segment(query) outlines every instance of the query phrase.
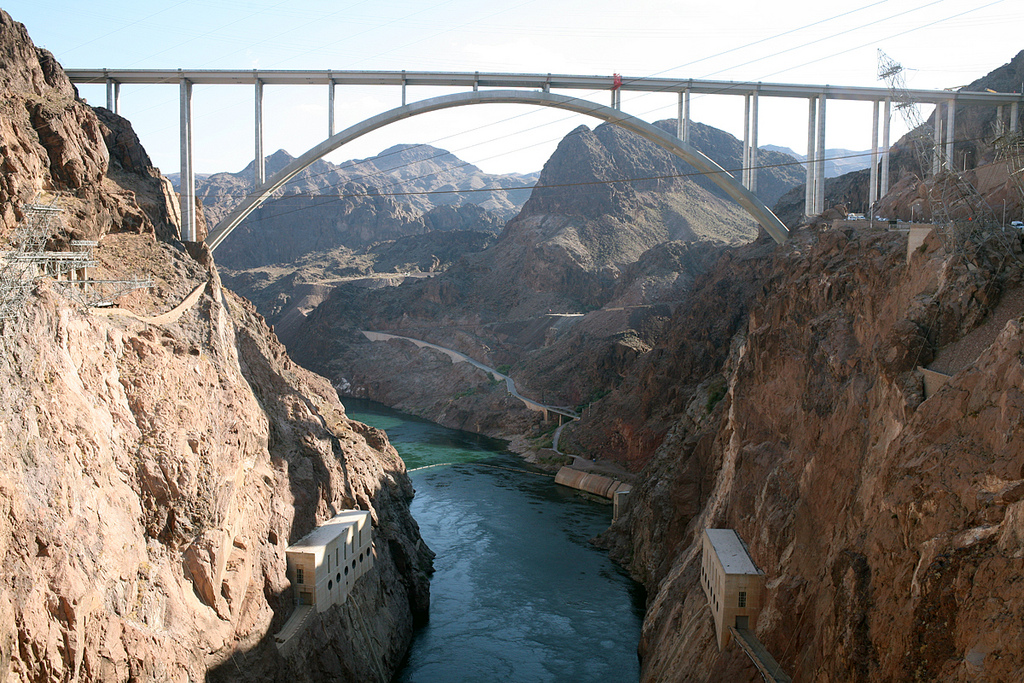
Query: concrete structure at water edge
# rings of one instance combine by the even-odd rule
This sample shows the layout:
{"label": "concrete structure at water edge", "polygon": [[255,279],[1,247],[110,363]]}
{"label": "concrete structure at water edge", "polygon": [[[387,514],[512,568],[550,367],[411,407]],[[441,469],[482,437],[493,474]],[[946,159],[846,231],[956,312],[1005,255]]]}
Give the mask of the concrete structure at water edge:
{"label": "concrete structure at water edge", "polygon": [[730,628],[746,631],[752,631],[762,607],[765,588],[765,575],[754,564],[745,544],[734,529],[705,529],[702,539],[701,585],[708,600],[714,619],[718,645],[720,650],[730,643],[731,635]]}
{"label": "concrete structure at water edge", "polygon": [[295,589],[296,603],[300,606],[312,606],[319,612],[323,612],[333,605],[345,602],[355,581],[369,570],[373,564],[372,532],[369,511],[352,510],[341,512],[286,549],[288,577]]}
{"label": "concrete structure at water edge", "polygon": [[628,492],[632,487],[632,485],[601,475],[572,468],[568,466],[562,466],[555,476],[555,483],[613,500],[618,492],[624,491]]}

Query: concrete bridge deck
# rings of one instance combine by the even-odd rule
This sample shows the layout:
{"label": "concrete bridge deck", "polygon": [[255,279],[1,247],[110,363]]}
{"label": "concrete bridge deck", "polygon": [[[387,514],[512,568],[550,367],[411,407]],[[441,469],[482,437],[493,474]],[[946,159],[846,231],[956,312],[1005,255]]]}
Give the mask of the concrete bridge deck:
{"label": "concrete bridge deck", "polygon": [[[259,81],[267,85],[429,86],[467,88],[515,88],[603,90],[705,94],[744,94],[756,92],[765,97],[805,98],[824,95],[833,100],[879,101],[891,96],[888,88],[823,84],[792,84],[788,83],[625,76],[536,73],[327,70],[258,70],[142,69],[99,68],[95,69],[64,69],[72,82],[78,84],[176,84],[183,79],[195,84],[254,85]],[[954,97],[959,105],[1006,106],[1024,99],[1022,93],[1004,93],[914,89],[907,92],[916,102],[932,104],[947,102]]]}

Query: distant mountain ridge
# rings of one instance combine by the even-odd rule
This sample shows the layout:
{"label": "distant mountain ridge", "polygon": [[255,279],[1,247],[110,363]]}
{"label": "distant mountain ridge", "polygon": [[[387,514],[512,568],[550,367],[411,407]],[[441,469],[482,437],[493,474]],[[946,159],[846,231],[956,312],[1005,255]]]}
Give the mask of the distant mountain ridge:
{"label": "distant mountain ridge", "polygon": [[[427,145],[402,144],[390,148],[373,157],[336,164],[320,158],[289,181],[274,198],[266,202],[242,223],[217,251],[218,261],[230,268],[252,268],[274,263],[288,263],[311,253],[326,251],[339,247],[366,248],[376,243],[435,230],[471,230],[498,234],[507,219],[516,214],[528,196],[539,174],[489,174],[447,151]],[[254,187],[253,163],[236,173],[221,172],[197,180],[197,195],[211,224],[221,221]],[[265,172],[269,178],[295,160],[283,149],[265,158]]]}
{"label": "distant mountain ridge", "polygon": [[[843,148],[826,149],[825,156],[825,177],[830,178],[870,167],[871,161],[871,150],[862,151],[850,150]],[[787,147],[776,145],[765,145],[761,149],[776,151],[789,155],[802,162],[806,162],[806,155],[798,153]],[[802,163],[801,167],[806,168]]]}

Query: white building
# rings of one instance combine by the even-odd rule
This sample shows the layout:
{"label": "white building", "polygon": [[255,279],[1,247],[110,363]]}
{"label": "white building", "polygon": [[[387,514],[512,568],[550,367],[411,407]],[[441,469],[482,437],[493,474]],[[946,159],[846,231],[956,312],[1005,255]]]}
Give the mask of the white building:
{"label": "white building", "polygon": [[719,648],[723,649],[730,641],[729,627],[753,630],[762,607],[766,576],[753,563],[745,544],[734,529],[705,529],[702,542],[701,584],[713,614]]}
{"label": "white building", "polygon": [[317,612],[323,612],[332,605],[344,603],[355,581],[373,566],[372,530],[369,511],[352,510],[341,512],[286,549],[288,576],[295,590],[297,604],[315,606]]}

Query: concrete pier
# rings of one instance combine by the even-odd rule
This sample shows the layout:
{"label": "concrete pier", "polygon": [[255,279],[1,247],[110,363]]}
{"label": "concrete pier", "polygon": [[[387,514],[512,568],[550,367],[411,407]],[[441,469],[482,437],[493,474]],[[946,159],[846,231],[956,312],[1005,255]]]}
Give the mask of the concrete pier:
{"label": "concrete pier", "polygon": [[106,78],[106,108],[110,111],[118,115],[119,113],[120,83],[112,78]]}
{"label": "concrete pier", "polygon": [[257,187],[262,185],[265,180],[265,161],[263,147],[263,80],[257,79],[255,85],[255,149],[254,160],[255,182]]}
{"label": "concrete pier", "polygon": [[946,109],[947,115],[945,129],[946,145],[945,149],[946,163],[946,168],[952,171],[955,167],[954,151],[955,137],[955,117],[956,103],[955,98],[947,102]]}
{"label": "concrete pier", "polygon": [[816,147],[815,178],[814,215],[821,214],[825,208],[825,165],[826,143],[826,109],[827,95],[823,92],[818,100]]}
{"label": "concrete pier", "polygon": [[890,139],[891,99],[887,97],[884,101],[883,132],[881,159],[881,179],[880,196],[884,197],[887,193],[889,188],[889,161]]}
{"label": "concrete pier", "polygon": [[748,179],[748,189],[756,195],[757,189],[758,161],[758,120],[759,116],[758,111],[758,92],[754,91],[751,96],[751,118],[750,122],[751,140],[749,155],[749,165],[750,169]]}
{"label": "concrete pier", "polygon": [[871,142],[872,140],[869,191],[869,209],[871,213],[869,218],[873,218],[875,214],[875,208],[878,198],[878,143],[879,121],[879,101],[873,102]]}
{"label": "concrete pier", "polygon": [[814,160],[816,156],[816,97],[810,97],[808,101],[808,132],[806,156],[805,205],[805,216],[814,216],[815,179],[814,168]]}
{"label": "concrete pier", "polygon": [[333,80],[330,80],[328,84],[328,137],[332,137],[335,132],[335,84]]}
{"label": "concrete pier", "polygon": [[192,82],[183,76],[180,80],[180,159],[181,163],[180,182],[180,202],[182,219],[181,238],[184,242],[197,242],[196,214],[195,205],[195,176],[193,164],[192,109]]}

